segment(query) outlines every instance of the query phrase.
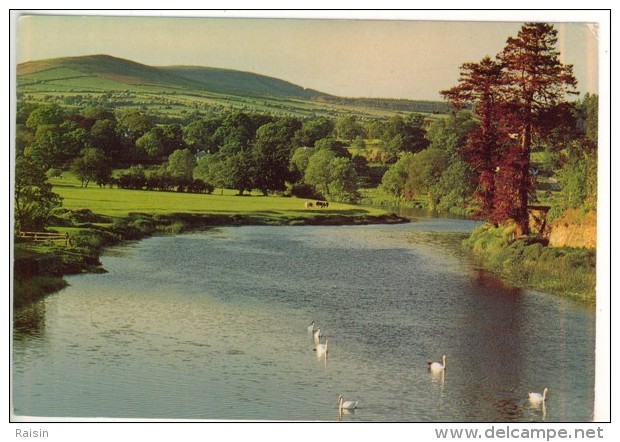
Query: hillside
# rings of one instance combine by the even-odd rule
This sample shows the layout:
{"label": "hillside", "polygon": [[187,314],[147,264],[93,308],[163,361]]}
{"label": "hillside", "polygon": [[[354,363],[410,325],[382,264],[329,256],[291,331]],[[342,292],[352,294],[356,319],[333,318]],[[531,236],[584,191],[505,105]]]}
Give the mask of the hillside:
{"label": "hillside", "polygon": [[206,90],[225,94],[253,96],[273,96],[308,100],[328,95],[281,80],[261,75],[246,72],[215,68],[186,66],[171,66],[159,68],[163,71],[199,84]]}
{"label": "hillside", "polygon": [[[17,65],[17,77],[20,85],[27,85],[30,79],[35,82],[58,82],[80,78],[104,78],[120,84],[131,85],[153,85],[175,87],[200,88],[201,84],[165,71],[165,70],[118,58],[107,55],[95,55],[91,56],[59,58],[25,63]],[[94,80],[93,85],[98,84]]]}
{"label": "hillside", "polygon": [[341,113],[352,113],[359,116],[384,117],[397,113],[408,112],[441,113],[448,111],[446,103],[374,98],[346,98],[333,96],[279,79],[253,73],[218,68],[194,66],[150,66],[108,55],[76,56],[27,62],[17,65],[17,92],[34,101],[54,101],[67,105],[99,104],[103,102],[115,107],[139,107],[144,106],[161,109],[161,113],[174,117],[177,113],[217,108],[246,110],[279,114],[310,115],[337,115]]}

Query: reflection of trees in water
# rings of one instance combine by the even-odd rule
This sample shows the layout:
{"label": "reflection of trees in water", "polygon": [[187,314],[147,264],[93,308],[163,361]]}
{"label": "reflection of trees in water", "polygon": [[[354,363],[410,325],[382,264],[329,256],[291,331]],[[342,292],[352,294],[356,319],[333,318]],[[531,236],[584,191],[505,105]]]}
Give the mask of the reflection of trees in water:
{"label": "reflection of trees in water", "polygon": [[[492,420],[508,421],[519,420],[523,418],[523,405],[516,387],[524,377],[528,364],[523,343],[527,340],[524,318],[527,314],[522,297],[522,290],[506,286],[502,281],[481,270],[474,270],[468,286],[464,287],[463,296],[467,297],[459,324],[458,348],[466,349],[459,354],[458,367],[464,373],[472,373],[471,382],[463,382],[463,389],[458,392],[464,396],[463,400],[478,409],[482,406],[488,410],[485,414]],[[485,379],[476,379],[475,373],[485,373]]]}
{"label": "reflection of trees in water", "polygon": [[516,420],[520,420],[523,415],[523,409],[520,405],[518,401],[513,398],[502,398],[495,401],[495,407],[499,416],[501,416],[502,420],[509,421]]}
{"label": "reflection of trees in water", "polygon": [[45,323],[45,315],[46,311],[44,302],[34,302],[34,303],[16,310],[14,310],[13,324],[14,336],[15,339],[19,339],[23,337],[37,335],[42,333]]}

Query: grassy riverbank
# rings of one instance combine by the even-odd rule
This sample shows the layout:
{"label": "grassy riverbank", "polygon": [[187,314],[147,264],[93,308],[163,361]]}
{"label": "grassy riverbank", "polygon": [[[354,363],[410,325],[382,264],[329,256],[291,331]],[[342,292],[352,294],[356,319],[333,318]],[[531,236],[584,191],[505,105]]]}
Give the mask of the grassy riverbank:
{"label": "grassy riverbank", "polygon": [[595,302],[596,296],[596,251],[589,249],[564,247],[560,248],[548,247],[528,238],[514,241],[510,239],[512,228],[495,228],[485,224],[474,231],[464,243],[467,248],[471,249],[486,268],[517,286],[530,288],[573,298],[588,302]]}
{"label": "grassy riverbank", "polygon": [[134,240],[158,233],[171,234],[217,226],[268,225],[328,225],[385,224],[406,222],[405,219],[379,209],[330,202],[329,208],[305,207],[306,200],[272,196],[235,196],[231,190],[217,191],[211,195],[101,188],[95,187],[82,188],[76,180],[69,176],[53,180],[54,191],[63,197],[63,208],[56,211],[49,229],[61,233],[68,233],[71,239],[71,245],[43,243],[16,242],[14,249],[14,306],[19,307],[65,286],[63,275],[105,270],[100,268],[99,255],[105,247],[127,240]]}

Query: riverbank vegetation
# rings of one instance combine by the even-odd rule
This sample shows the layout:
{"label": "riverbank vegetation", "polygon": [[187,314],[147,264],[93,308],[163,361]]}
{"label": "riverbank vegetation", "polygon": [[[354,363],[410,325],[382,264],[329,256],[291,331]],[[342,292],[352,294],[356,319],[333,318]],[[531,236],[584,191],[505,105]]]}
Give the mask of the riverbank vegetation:
{"label": "riverbank vegetation", "polygon": [[547,247],[535,238],[523,238],[515,240],[513,236],[515,230],[510,226],[496,227],[486,224],[474,231],[468,239],[464,241],[464,245],[472,250],[483,266],[516,286],[530,288],[546,292],[559,294],[590,303],[595,303],[596,277],[596,251],[591,249],[565,247],[561,248]]}
{"label": "riverbank vegetation", "polygon": [[[129,92],[117,88],[102,94],[90,91],[79,99],[66,95],[72,77],[52,78],[55,72],[80,69],[86,59],[61,59],[41,77],[36,65],[22,66],[18,87],[14,207],[16,232],[50,230],[71,234],[70,254],[55,246],[47,251],[16,240],[16,288],[34,280],[35,273],[17,269],[22,256],[48,255],[65,264],[49,267],[55,270],[39,276],[50,277],[75,270],[74,252],[83,257],[79,270],[93,266],[93,258],[107,244],[161,231],[176,233],[195,226],[259,224],[279,225],[399,222],[403,219],[366,206],[426,208],[430,211],[459,214],[487,221],[490,227],[474,234],[467,244],[476,254],[495,254],[502,265],[488,264],[501,274],[521,274],[521,267],[553,267],[551,256],[576,256],[579,252],[550,250],[550,246],[592,247],[593,239],[556,234],[574,219],[596,225],[598,96],[587,94],[579,100],[567,101],[568,94],[576,92],[571,67],[560,63],[553,25],[528,22],[497,57],[463,64],[457,86],[442,92],[447,102],[429,112],[404,112],[400,107],[378,113],[365,109],[340,108],[332,113],[265,111],[260,108],[209,106],[207,100],[191,111],[170,114],[171,96],[152,94],[138,106]],[[593,296],[593,284],[573,282],[562,288],[553,283],[540,282],[538,288]],[[130,66],[111,57],[98,57],[83,75],[92,76],[94,67]],[[589,259],[568,258],[570,262],[592,272]],[[377,100],[352,100],[346,105],[377,106]],[[55,96],[50,89],[56,80],[63,82],[63,92]],[[494,229],[511,229],[511,234],[498,240]],[[133,76],[154,71],[133,66]],[[535,277],[522,275],[523,284],[533,286]],[[194,80],[186,78],[175,86],[189,88]],[[329,207],[317,207],[316,201],[327,202]],[[518,251],[516,257],[501,254]],[[40,285],[54,287],[48,280]]]}

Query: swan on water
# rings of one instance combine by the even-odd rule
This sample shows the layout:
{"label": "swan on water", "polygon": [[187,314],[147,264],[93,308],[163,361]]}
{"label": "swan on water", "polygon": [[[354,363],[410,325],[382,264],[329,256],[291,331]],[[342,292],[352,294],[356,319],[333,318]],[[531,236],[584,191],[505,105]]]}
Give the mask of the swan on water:
{"label": "swan on water", "polygon": [[344,400],[342,395],[338,395],[338,406],[339,410],[351,410],[356,409],[358,405],[358,401],[350,401],[352,400],[344,401]]}
{"label": "swan on water", "polygon": [[537,392],[530,392],[529,394],[529,398],[530,402],[535,403],[540,403],[545,401],[548,390],[548,388],[544,388],[543,392],[542,394]]}
{"label": "swan on water", "polygon": [[322,335],[321,334],[321,329],[319,328],[313,332],[313,337],[315,342],[319,343]]}
{"label": "swan on water", "polygon": [[446,367],[446,355],[442,355],[442,362],[428,362],[428,369],[432,371],[437,372],[444,370]]}
{"label": "swan on water", "polygon": [[316,351],[317,355],[317,356],[321,356],[327,354],[327,352],[328,340],[326,340],[324,344],[319,344],[315,347],[314,351]]}

